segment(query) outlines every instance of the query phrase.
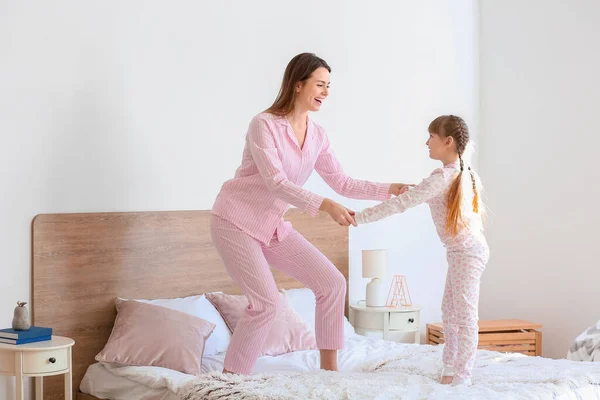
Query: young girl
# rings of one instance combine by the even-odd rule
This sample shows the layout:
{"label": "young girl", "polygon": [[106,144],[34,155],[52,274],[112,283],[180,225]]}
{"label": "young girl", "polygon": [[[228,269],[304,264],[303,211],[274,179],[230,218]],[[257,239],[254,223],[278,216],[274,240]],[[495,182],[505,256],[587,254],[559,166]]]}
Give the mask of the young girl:
{"label": "young girl", "polygon": [[461,118],[453,115],[439,116],[429,126],[429,138],[426,144],[429,148],[430,158],[441,161],[444,166],[436,170],[419,184],[411,188],[405,188],[399,196],[367,209],[355,215],[356,224],[370,223],[406,210],[422,203],[428,203],[439,236],[447,250],[448,270],[442,304],[442,317],[444,325],[445,346],[443,352],[443,367],[441,380],[443,384],[471,384],[471,374],[478,342],[478,307],[480,278],[489,258],[489,248],[483,235],[482,218],[482,207],[479,197],[481,186],[476,175],[470,166],[464,164],[463,155],[469,140],[469,134],[467,126]]}

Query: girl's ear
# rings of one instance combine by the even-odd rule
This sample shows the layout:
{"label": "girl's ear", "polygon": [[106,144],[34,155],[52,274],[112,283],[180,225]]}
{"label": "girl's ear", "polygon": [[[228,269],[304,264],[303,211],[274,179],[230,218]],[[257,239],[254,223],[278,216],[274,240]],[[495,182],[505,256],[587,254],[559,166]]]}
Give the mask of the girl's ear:
{"label": "girl's ear", "polygon": [[451,136],[449,136],[445,138],[445,147],[451,147],[454,143],[454,138]]}

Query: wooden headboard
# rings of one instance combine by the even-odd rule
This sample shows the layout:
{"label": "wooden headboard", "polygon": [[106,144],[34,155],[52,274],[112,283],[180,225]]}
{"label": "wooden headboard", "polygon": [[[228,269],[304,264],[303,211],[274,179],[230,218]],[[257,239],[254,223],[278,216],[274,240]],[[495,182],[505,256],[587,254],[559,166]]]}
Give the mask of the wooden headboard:
{"label": "wooden headboard", "polygon": [[[36,216],[32,224],[32,316],[34,325],[53,327],[54,334],[73,338],[76,343],[73,349],[73,384],[75,393],[88,366],[95,362],[94,357],[102,350],[110,335],[116,315],[114,303],[116,297],[153,299],[182,297],[213,291],[221,291],[232,294],[240,294],[239,288],[228,275],[210,238],[210,211],[174,211],[170,212],[139,212],[72,214],[45,214]],[[339,226],[325,213],[313,218],[295,209],[290,209],[284,218],[327,256],[347,278],[348,274],[348,228]],[[63,377],[48,377],[44,385],[44,399],[63,399]],[[274,276],[279,288],[287,289],[303,287],[300,282],[274,271]]]}

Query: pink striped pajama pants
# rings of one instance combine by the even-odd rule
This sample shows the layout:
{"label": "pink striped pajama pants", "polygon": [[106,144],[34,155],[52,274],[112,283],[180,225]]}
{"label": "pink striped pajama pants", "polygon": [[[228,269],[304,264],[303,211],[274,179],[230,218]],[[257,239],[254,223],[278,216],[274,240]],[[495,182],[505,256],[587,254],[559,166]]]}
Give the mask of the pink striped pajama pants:
{"label": "pink striped pajama pants", "polygon": [[471,374],[478,345],[478,311],[480,280],[489,258],[489,249],[486,242],[476,244],[468,249],[456,251],[448,250],[447,254],[448,266],[445,289],[442,302],[442,316],[445,345],[443,351],[443,361],[445,370],[454,371],[454,383],[470,383]]}
{"label": "pink striped pajama pants", "polygon": [[316,297],[315,335],[319,349],[337,350],[343,348],[343,322],[346,288],[346,279],[325,256],[301,235],[294,230],[282,241],[278,241],[276,233],[268,246],[250,236],[228,221],[213,214],[211,224],[212,239],[223,261],[228,272],[249,300],[249,306],[233,333],[224,362],[224,368],[229,371],[241,374],[250,374],[272,325],[279,303],[279,293],[269,265],[297,279],[313,291]]}

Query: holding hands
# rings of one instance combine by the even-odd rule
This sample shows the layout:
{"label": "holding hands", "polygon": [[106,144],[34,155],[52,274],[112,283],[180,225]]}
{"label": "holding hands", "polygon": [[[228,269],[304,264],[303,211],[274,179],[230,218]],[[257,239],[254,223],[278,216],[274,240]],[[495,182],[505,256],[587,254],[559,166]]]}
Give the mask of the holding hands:
{"label": "holding hands", "polygon": [[323,201],[320,207],[320,210],[327,212],[335,222],[342,226],[348,226],[350,225],[357,226],[354,217],[355,212],[346,208],[340,204],[330,199],[326,198]]}
{"label": "holding hands", "polygon": [[408,188],[415,186],[414,184],[413,184],[392,183],[390,186],[389,192],[387,193],[394,195],[394,196],[398,196],[404,193],[410,189]]}
{"label": "holding hands", "polygon": [[[332,219],[342,226],[350,226],[348,225],[358,226],[354,218],[355,212],[330,199],[326,198],[323,201],[319,209],[328,213]],[[408,191],[411,187],[415,186],[414,184],[392,183],[388,193],[393,195],[398,196]]]}

